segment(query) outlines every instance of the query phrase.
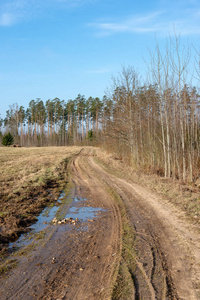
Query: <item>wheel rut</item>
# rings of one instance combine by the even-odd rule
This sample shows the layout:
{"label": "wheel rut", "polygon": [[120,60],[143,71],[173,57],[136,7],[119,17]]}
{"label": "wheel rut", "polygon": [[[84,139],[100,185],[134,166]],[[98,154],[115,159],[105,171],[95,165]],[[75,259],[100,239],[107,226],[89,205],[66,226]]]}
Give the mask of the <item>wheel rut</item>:
{"label": "wheel rut", "polygon": [[[192,274],[196,269],[192,268],[192,264],[188,257],[188,253],[186,245],[190,247],[190,240],[185,241],[188,233],[187,226],[183,227],[173,210],[170,210],[170,206],[166,208],[148,191],[134,183],[126,181],[113,175],[109,174],[101,167],[95,163],[93,158],[89,157],[89,164],[113,187],[123,200],[126,206],[127,212],[134,231],[138,260],[139,264],[135,271],[135,276],[139,279],[137,280],[139,288],[140,297],[146,299],[198,299],[195,289],[194,281],[192,283]],[[146,289],[140,290],[140,270],[143,275],[143,283],[145,280],[149,288],[149,298],[141,296]],[[194,235],[197,241],[200,238]],[[185,232],[184,236],[181,234]],[[198,263],[198,256],[196,258]]]}

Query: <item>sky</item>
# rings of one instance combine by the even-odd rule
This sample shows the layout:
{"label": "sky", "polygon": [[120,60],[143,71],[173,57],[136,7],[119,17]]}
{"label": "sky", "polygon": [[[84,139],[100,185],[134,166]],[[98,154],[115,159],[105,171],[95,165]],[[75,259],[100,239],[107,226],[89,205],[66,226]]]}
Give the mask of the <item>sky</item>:
{"label": "sky", "polygon": [[12,104],[17,103],[27,108],[30,100],[40,98],[44,101],[57,97],[62,100],[75,99],[79,93],[88,98],[89,96],[102,98],[106,90],[111,84],[111,78],[119,73],[123,66],[133,66],[140,75],[144,77],[149,58],[149,50],[154,49],[156,41],[162,47],[166,42],[166,38],[175,33],[181,36],[182,41],[192,43],[196,49],[200,50],[200,0],[112,0],[0,0],[0,116],[4,118],[6,112]]}

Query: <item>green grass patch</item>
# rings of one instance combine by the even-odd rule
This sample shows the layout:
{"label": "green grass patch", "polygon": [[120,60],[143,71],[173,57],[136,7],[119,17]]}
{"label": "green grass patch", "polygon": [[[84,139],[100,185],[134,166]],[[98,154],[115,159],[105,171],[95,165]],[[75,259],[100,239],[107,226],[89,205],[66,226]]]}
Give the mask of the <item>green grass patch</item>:
{"label": "green grass patch", "polygon": [[115,274],[113,277],[113,283],[112,300],[126,300],[132,298],[135,292],[134,284],[133,279],[135,271],[136,265],[136,261],[137,253],[135,249],[135,237],[134,232],[129,220],[124,202],[114,189],[109,188],[107,190],[109,194],[113,197],[120,209],[122,224],[122,237],[121,252],[121,256],[119,261],[114,272]]}
{"label": "green grass patch", "polygon": [[38,232],[36,235],[35,239],[37,240],[44,239],[46,234],[45,231],[46,230],[41,230],[43,231]]}
{"label": "green grass patch", "polygon": [[32,251],[36,248],[36,247],[35,243],[32,243],[28,245],[21,248],[12,255],[16,256],[26,256]]}
{"label": "green grass patch", "polygon": [[127,264],[122,257],[119,267],[118,274],[116,282],[114,286],[112,295],[112,299],[117,300],[123,300],[132,299],[133,296],[135,292],[135,290],[131,275],[128,268]]}
{"label": "green grass patch", "polygon": [[0,275],[4,275],[8,273],[9,271],[13,269],[17,266],[18,262],[16,259],[7,259],[0,267]]}

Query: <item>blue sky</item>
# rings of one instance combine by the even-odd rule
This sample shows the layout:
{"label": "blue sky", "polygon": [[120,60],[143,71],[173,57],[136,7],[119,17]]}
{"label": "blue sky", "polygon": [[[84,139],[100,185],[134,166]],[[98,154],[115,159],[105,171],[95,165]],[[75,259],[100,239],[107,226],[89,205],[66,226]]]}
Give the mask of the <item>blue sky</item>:
{"label": "blue sky", "polygon": [[40,98],[44,101],[58,97],[62,100],[74,99],[80,93],[86,96],[102,97],[107,87],[111,82],[111,77],[119,73],[122,66],[134,66],[139,73],[144,76],[149,56],[148,49],[153,49],[155,45],[155,36],[161,47],[165,44],[167,37],[175,31],[180,34],[183,42],[190,41],[199,51],[200,41],[200,0],[142,0],[138,1],[130,0],[34,0],[0,0],[0,110],[0,114],[3,118],[7,109],[14,103],[27,107],[30,100]]}

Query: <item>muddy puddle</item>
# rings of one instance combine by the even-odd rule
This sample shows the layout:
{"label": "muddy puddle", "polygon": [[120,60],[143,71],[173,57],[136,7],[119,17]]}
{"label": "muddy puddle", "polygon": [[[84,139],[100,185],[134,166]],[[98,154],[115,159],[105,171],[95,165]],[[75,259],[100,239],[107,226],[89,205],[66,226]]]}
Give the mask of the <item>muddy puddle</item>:
{"label": "muddy puddle", "polygon": [[61,193],[57,201],[50,206],[44,208],[37,218],[37,222],[27,228],[31,231],[27,233],[22,234],[15,242],[9,243],[9,249],[12,250],[20,248],[20,247],[29,245],[34,239],[36,234],[44,230],[49,224],[54,217],[55,217],[58,210],[65,196],[65,192],[61,192]]}
{"label": "muddy puddle", "polygon": [[84,222],[90,219],[93,219],[98,216],[99,213],[104,211],[106,211],[101,208],[93,207],[74,207],[70,208],[68,213],[67,213],[65,217],[68,218],[78,219],[83,222]]}
{"label": "muddy puddle", "polygon": [[[77,219],[79,222],[79,224],[92,220],[100,214],[106,210],[98,207],[84,206],[87,199],[79,197],[71,197],[71,195],[66,196],[65,192],[63,190],[59,196],[59,197],[55,203],[43,209],[39,216],[37,216],[37,222],[27,228],[30,230],[30,231],[21,235],[18,240],[9,244],[10,251],[19,250],[19,249],[32,243],[44,230],[53,227],[56,231],[55,225],[52,224],[52,221],[55,217],[57,220],[61,220],[64,218],[68,218]],[[82,229],[87,229],[87,226],[84,225]],[[64,225],[69,226],[70,225]]]}

